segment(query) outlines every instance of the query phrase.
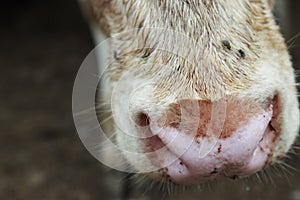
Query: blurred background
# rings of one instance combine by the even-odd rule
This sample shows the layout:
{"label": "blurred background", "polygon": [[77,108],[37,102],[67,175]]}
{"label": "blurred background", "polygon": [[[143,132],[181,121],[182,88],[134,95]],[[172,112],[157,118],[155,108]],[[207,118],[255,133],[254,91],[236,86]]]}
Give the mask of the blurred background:
{"label": "blurred background", "polygon": [[[73,84],[78,68],[85,57],[93,48],[93,43],[86,23],[75,0],[11,0],[2,2],[0,8],[0,20],[1,24],[0,33],[0,96],[0,199],[7,200],[14,199],[73,200],[116,199],[116,195],[112,194],[109,188],[121,185],[118,178],[107,176],[109,172],[96,160],[89,154],[80,141],[74,126],[71,109],[72,103],[71,97]],[[283,199],[300,200],[300,160],[298,156],[291,155],[291,159],[286,162],[297,170],[289,169],[288,178],[274,178],[274,182],[253,184],[249,187],[240,186],[236,181],[231,181],[226,185],[191,194],[184,199]],[[289,2],[288,15],[279,14],[284,34],[289,44],[295,68],[300,69],[300,40],[289,40],[300,31],[300,0],[278,0]],[[141,194],[141,199],[148,199],[145,195]],[[130,199],[138,199],[137,195]]]}

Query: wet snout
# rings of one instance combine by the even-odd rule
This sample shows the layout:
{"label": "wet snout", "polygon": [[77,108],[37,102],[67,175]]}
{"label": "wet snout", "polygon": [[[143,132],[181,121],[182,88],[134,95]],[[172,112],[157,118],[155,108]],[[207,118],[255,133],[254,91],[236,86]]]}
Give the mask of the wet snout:
{"label": "wet snout", "polygon": [[181,100],[167,106],[162,115],[158,116],[154,113],[141,113],[136,116],[136,122],[141,133],[147,132],[147,138],[143,139],[146,152],[153,152],[149,158],[152,164],[161,169],[159,174],[166,176],[172,181],[179,184],[188,184],[199,183],[223,177],[237,178],[241,178],[249,176],[263,169],[268,163],[279,132],[279,126],[277,121],[278,111],[278,98],[276,97],[263,105],[250,100],[242,100],[230,98],[213,102],[204,100]]}

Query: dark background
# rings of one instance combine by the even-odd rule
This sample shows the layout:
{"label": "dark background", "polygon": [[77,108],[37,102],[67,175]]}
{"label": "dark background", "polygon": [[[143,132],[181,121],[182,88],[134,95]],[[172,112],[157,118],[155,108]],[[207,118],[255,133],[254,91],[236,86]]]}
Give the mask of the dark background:
{"label": "dark background", "polygon": [[[106,173],[101,164],[92,157],[83,146],[77,135],[73,121],[71,109],[72,102],[71,98],[73,84],[78,68],[85,57],[93,47],[88,27],[82,16],[75,0],[13,0],[2,2],[0,8],[0,83],[0,200],[14,199],[75,200],[111,199],[107,193],[106,187],[113,183],[103,178]],[[245,189],[232,182],[236,186],[220,187],[197,194],[198,199],[285,199],[300,200],[300,159],[292,155],[292,159],[287,162],[297,170],[288,169],[291,173],[288,178],[274,179],[275,185],[271,182],[263,184],[259,183]],[[296,0],[288,0],[291,2],[289,28],[285,33],[287,41],[299,32],[300,2]],[[289,49],[292,54],[295,67],[300,69],[300,39]],[[190,194],[192,199],[195,194]]]}

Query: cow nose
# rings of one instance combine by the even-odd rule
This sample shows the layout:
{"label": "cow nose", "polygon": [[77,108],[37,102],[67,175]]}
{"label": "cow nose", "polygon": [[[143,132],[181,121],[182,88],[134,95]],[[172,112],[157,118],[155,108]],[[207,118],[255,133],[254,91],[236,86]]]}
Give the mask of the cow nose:
{"label": "cow nose", "polygon": [[[144,139],[147,150],[151,149],[154,153],[158,152],[156,156],[149,158],[154,163],[159,163],[159,167],[167,170],[165,171],[173,182],[183,184],[198,183],[210,179],[214,179],[219,176],[234,177],[245,177],[262,169],[266,163],[269,154],[275,137],[274,131],[270,129],[269,125],[272,118],[273,110],[272,104],[264,108],[253,101],[242,101],[234,99],[230,99],[223,102],[215,102],[200,100],[182,100],[169,105],[165,110],[163,116],[158,117],[152,113],[139,113],[136,118],[136,124],[142,127],[148,127],[152,137]],[[164,147],[168,149],[162,152],[158,150]]]}

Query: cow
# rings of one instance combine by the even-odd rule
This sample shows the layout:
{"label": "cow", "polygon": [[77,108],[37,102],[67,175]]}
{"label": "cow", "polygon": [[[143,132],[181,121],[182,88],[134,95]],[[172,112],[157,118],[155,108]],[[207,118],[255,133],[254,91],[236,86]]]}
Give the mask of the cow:
{"label": "cow", "polygon": [[213,0],[164,0],[160,1],[144,0],[86,0],[93,12],[94,26],[101,27],[102,33],[96,33],[97,37],[102,34],[110,40],[108,75],[110,98],[105,99],[111,104],[113,119],[109,132],[113,133],[114,141],[121,153],[123,165],[122,171],[146,174],[146,177],[160,182],[178,185],[189,185],[200,184],[223,178],[242,179],[257,173],[274,164],[283,163],[286,156],[296,139],[299,129],[299,109],[294,71],[285,41],[275,20],[272,12],[274,5],[274,0],[233,0],[229,1]]}

